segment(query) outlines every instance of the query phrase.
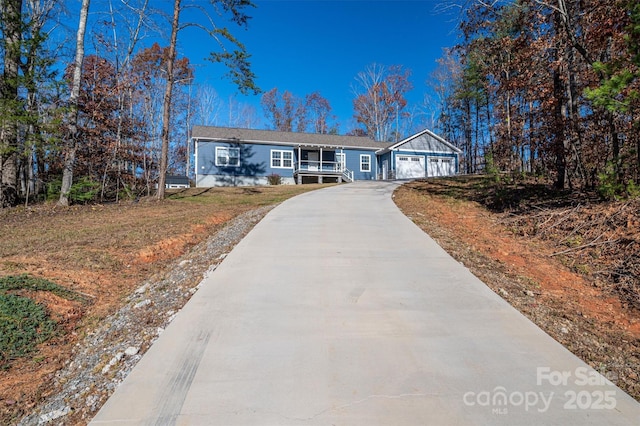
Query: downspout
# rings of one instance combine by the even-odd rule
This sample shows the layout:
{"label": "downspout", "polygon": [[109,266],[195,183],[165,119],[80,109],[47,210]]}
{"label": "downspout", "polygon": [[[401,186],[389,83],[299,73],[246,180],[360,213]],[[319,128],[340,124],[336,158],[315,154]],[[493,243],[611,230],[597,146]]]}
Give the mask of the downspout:
{"label": "downspout", "polygon": [[[194,174],[196,188],[198,185],[198,145],[199,139],[195,138],[191,138],[193,139],[194,147]],[[187,169],[187,173],[188,175],[188,171]]]}

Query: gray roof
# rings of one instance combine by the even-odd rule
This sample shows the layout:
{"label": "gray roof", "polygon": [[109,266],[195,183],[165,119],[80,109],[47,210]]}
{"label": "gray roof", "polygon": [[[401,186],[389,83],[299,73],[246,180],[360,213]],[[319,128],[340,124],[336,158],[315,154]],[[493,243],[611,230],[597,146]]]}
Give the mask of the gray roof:
{"label": "gray roof", "polygon": [[259,130],[209,126],[194,126],[192,129],[192,138],[197,139],[231,141],[261,143],[276,143],[290,145],[338,147],[362,148],[376,150],[383,149],[391,144],[378,142],[367,137],[304,133],[286,132],[267,130]]}

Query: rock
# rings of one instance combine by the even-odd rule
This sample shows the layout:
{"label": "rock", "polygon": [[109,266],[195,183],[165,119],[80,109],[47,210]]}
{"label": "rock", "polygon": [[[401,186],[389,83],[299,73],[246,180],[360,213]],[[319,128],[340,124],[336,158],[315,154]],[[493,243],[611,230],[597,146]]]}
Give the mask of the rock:
{"label": "rock", "polygon": [[146,306],[151,304],[151,300],[150,299],[146,299],[134,305],[134,309],[138,309]]}
{"label": "rock", "polygon": [[508,297],[509,295],[509,294],[505,289],[501,288],[499,288],[498,291],[503,297]]}
{"label": "rock", "polygon": [[101,371],[103,375],[105,374],[114,366],[121,360],[124,354],[121,352],[119,352],[110,360],[108,364],[103,367],[102,371]]}
{"label": "rock", "polygon": [[64,416],[70,413],[72,409],[68,406],[64,407],[50,412],[45,414],[41,415],[39,420],[39,424],[43,424],[59,418]]}
{"label": "rock", "polygon": [[124,354],[128,356],[132,356],[136,355],[139,351],[139,348],[131,346],[124,351]]}
{"label": "rock", "polygon": [[150,285],[150,283],[147,283],[143,285],[142,286],[135,290],[135,294],[141,294],[145,293],[148,289]]}

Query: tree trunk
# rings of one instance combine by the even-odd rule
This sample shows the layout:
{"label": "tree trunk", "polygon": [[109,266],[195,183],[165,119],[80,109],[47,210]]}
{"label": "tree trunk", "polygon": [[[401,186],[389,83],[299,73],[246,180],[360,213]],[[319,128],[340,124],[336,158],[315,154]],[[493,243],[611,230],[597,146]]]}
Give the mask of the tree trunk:
{"label": "tree trunk", "polygon": [[17,121],[18,81],[18,74],[21,56],[21,30],[22,24],[21,20],[22,0],[5,0],[3,4],[2,17],[4,24],[3,32],[4,40],[4,71],[0,87],[1,93],[2,110],[0,134],[0,208],[15,206],[18,202],[18,170],[17,166],[18,152],[18,125]]}
{"label": "tree trunk", "polygon": [[556,104],[554,114],[554,137],[553,148],[555,156],[556,179],[554,185],[556,189],[564,189],[566,181],[566,160],[565,143],[564,120],[564,103],[563,86],[560,78],[560,74],[559,70],[555,70],[553,78],[554,84],[554,95]]}
{"label": "tree trunk", "polygon": [[78,103],[81,81],[82,66],[84,58],[84,42],[86,26],[90,0],[82,0],[82,4],[81,8],[76,41],[76,48],[73,77],[69,101],[68,124],[66,139],[64,142],[64,163],[61,190],[58,205],[65,206],[69,206],[69,195],[73,181],[73,175],[77,148],[78,114]]}
{"label": "tree trunk", "polygon": [[173,86],[174,82],[173,69],[176,53],[177,35],[179,28],[179,24],[180,6],[181,0],[174,0],[174,6],[171,38],[169,48],[169,56],[167,60],[167,79],[163,105],[163,114],[162,143],[159,176],[158,183],[157,200],[165,199],[165,189],[166,175],[168,164],[169,141],[170,133],[171,105]]}

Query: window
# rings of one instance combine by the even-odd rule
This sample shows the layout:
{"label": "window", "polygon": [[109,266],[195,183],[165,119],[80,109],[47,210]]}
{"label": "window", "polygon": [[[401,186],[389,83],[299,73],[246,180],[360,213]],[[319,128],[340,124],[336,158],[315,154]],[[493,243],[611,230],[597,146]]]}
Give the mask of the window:
{"label": "window", "polygon": [[363,172],[370,172],[371,170],[371,156],[369,155],[361,154],[360,157],[360,171]]}
{"label": "window", "polygon": [[289,151],[271,150],[271,168],[292,168],[293,164],[293,152]]}
{"label": "window", "polygon": [[225,167],[236,167],[240,166],[240,148],[220,147],[216,147],[216,154],[215,165]]}

